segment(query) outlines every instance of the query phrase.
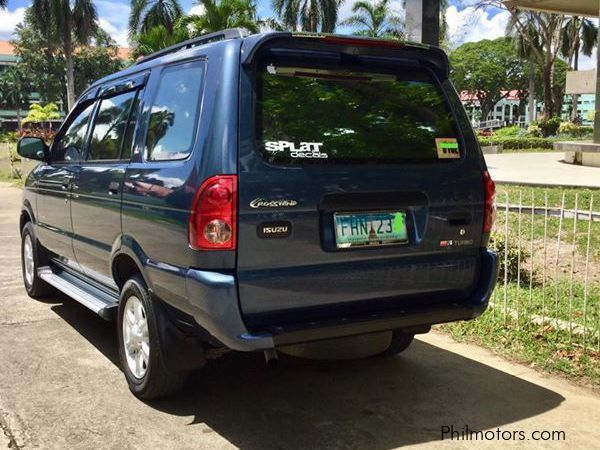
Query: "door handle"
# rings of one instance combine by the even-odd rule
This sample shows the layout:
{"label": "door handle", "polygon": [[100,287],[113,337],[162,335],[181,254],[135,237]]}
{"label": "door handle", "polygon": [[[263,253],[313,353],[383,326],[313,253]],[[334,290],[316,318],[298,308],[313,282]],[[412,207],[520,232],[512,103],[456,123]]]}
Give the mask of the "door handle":
{"label": "door handle", "polygon": [[109,185],[108,190],[109,195],[115,195],[119,193],[120,185],[120,183],[116,181],[112,181]]}

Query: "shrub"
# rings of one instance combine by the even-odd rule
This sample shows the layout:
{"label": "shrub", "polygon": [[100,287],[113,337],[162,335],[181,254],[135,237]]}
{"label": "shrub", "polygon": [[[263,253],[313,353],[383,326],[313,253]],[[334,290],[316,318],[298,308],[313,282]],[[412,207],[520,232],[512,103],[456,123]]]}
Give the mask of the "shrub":
{"label": "shrub", "polygon": [[38,137],[42,139],[48,144],[54,139],[56,132],[50,129],[49,129],[32,126],[31,128],[23,129],[18,132],[18,138],[25,136],[34,137]]}
{"label": "shrub", "polygon": [[557,132],[561,135],[567,136],[575,138],[580,138],[593,133],[593,127],[580,126],[571,122],[564,122],[560,124],[560,126]]}
{"label": "shrub", "polygon": [[22,179],[22,170],[20,166],[21,159],[17,152],[15,148],[11,146],[9,150],[10,173],[11,178],[16,179]]}
{"label": "shrub", "polygon": [[553,141],[552,139],[536,137],[510,137],[504,138],[491,136],[493,137],[479,137],[480,146],[503,145],[503,148],[509,150],[513,149],[513,150],[534,148],[549,149],[553,149]]}
{"label": "shrub", "polygon": [[559,117],[551,117],[553,118],[546,119],[539,121],[538,125],[541,131],[543,137],[546,137],[556,135],[559,129],[561,121]]}
{"label": "shrub", "polygon": [[530,123],[527,129],[527,134],[533,137],[542,137],[542,132],[538,124],[534,122]]}
{"label": "shrub", "polygon": [[[499,280],[504,280],[505,268],[505,257],[506,259],[507,275],[508,281],[516,281],[519,273],[519,251],[513,241],[509,238],[507,246],[505,235],[497,232],[492,232],[488,246],[488,248],[496,253],[498,257],[499,266],[498,277]],[[524,268],[524,261],[530,257],[529,252],[522,247],[520,253],[520,260],[521,264],[520,271],[520,280],[523,282],[529,282],[529,271]]]}
{"label": "shrub", "polygon": [[13,143],[17,141],[18,139],[17,132],[7,131],[5,132],[0,132],[0,143]]}
{"label": "shrub", "polygon": [[519,126],[509,126],[511,127],[506,127],[498,129],[499,130],[494,131],[493,136],[498,137],[515,137],[519,135],[521,130]]}

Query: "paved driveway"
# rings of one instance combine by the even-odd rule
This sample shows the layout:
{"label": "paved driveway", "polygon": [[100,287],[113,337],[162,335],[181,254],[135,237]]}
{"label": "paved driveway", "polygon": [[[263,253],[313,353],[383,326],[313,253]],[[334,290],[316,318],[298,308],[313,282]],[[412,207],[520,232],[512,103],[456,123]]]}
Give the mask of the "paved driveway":
{"label": "paved driveway", "polygon": [[600,188],[600,168],[575,165],[562,162],[564,157],[564,153],[558,152],[545,152],[541,153],[519,153],[489,154],[484,156],[490,173],[494,181],[520,184],[547,185],[578,187]]}
{"label": "paved driveway", "polygon": [[[232,353],[212,363],[192,378],[185,392],[171,399],[149,404],[138,401],[129,392],[118,366],[114,324],[107,323],[70,299],[60,296],[39,303],[27,297],[21,285],[17,223],[19,190],[0,185],[0,424],[7,437],[0,432],[0,448],[5,444],[26,448],[215,448],[276,449],[347,448],[391,449],[407,445],[434,444],[455,448],[473,446],[473,441],[440,441],[442,426],[480,430],[523,431],[527,436],[537,430],[565,431],[566,442],[552,442],[551,447],[589,448],[600,441],[600,398],[595,392],[505,361],[476,346],[455,343],[443,334],[433,333],[420,338],[403,356],[387,359],[371,359],[342,363],[320,363],[284,357],[276,369],[266,369],[262,355]],[[492,441],[492,445],[522,447],[522,441]],[[528,441],[529,446],[547,448],[549,443]]]}

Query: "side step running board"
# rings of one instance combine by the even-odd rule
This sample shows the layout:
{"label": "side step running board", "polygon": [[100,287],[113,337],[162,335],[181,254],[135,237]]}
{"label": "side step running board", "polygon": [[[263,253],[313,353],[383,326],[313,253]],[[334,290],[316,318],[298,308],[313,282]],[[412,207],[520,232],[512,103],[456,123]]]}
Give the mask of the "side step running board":
{"label": "side step running board", "polygon": [[116,319],[119,298],[118,297],[93,286],[68,272],[54,267],[45,266],[38,269],[38,276],[46,282],[91,310],[106,320],[111,321]]}

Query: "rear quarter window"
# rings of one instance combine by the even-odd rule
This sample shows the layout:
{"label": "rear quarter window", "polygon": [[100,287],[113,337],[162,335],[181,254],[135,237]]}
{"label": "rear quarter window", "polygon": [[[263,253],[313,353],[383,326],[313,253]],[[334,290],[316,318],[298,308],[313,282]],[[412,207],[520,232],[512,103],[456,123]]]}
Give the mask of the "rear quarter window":
{"label": "rear quarter window", "polygon": [[158,161],[184,159],[190,154],[192,148],[197,126],[204,66],[203,61],[194,61],[168,67],[163,70],[151,109],[146,140],[146,156],[149,161]]}
{"label": "rear quarter window", "polygon": [[461,151],[454,117],[442,92],[428,72],[410,69],[387,72],[291,66],[270,63],[262,65],[257,74],[256,97],[256,131],[258,151],[269,163],[291,165],[314,163],[360,163],[445,162],[460,159]]}

